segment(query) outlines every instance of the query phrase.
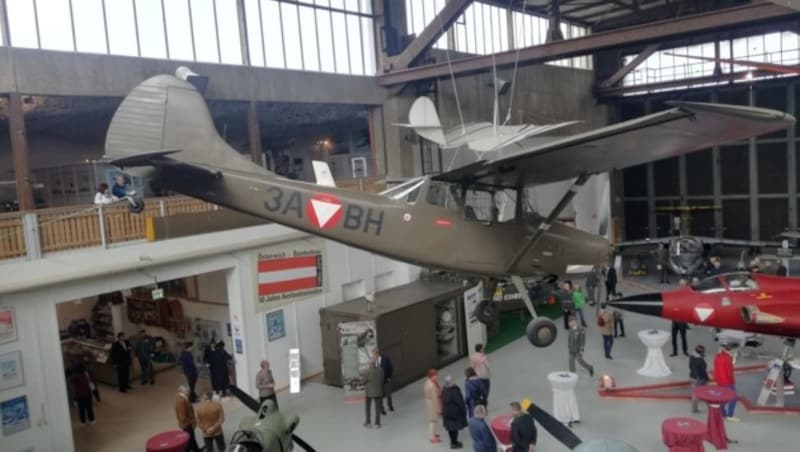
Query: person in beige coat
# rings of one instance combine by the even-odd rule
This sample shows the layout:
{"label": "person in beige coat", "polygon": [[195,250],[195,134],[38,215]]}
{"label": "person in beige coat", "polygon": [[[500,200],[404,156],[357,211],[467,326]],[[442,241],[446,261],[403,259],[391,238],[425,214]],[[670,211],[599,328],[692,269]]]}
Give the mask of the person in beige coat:
{"label": "person in beige coat", "polygon": [[610,360],[612,359],[611,352],[614,340],[613,335],[613,314],[608,308],[606,303],[602,303],[601,308],[598,314],[598,320],[597,320],[600,333],[603,337],[603,343],[605,358]]}
{"label": "person in beige coat", "polygon": [[203,433],[206,452],[213,452],[215,443],[219,452],[225,452],[225,443],[224,434],[222,428],[225,420],[223,408],[220,402],[214,399],[211,392],[204,393],[203,401],[196,407],[195,412],[197,425]]}
{"label": "person in beige coat", "polygon": [[441,439],[440,435],[436,433],[437,426],[442,413],[442,395],[441,388],[438,382],[438,375],[436,369],[430,369],[424,384],[424,393],[426,417],[428,422],[429,434],[430,443],[440,443]]}

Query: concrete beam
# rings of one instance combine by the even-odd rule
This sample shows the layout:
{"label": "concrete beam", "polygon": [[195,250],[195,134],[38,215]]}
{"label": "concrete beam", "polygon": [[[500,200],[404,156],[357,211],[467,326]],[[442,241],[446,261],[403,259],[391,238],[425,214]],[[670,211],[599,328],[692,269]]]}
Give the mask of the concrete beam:
{"label": "concrete beam", "polygon": [[443,35],[472,2],[472,0],[449,0],[444,7],[416,38],[402,53],[393,58],[389,64],[388,70],[408,67],[437,40]]}
{"label": "concrete beam", "polygon": [[[500,67],[513,65],[518,57],[520,63],[538,63],[589,54],[606,49],[652,43],[657,41],[700,33],[735,28],[750,24],[793,15],[794,11],[769,3],[757,3],[712,12],[592,34],[585,37],[571,39],[489,55],[466,58],[452,62],[452,72],[457,75],[479,72],[492,67],[493,58]],[[422,80],[449,76],[451,69],[446,62],[406,69],[395,69],[386,74],[378,75],[378,82],[382,87]]]}
{"label": "concrete beam", "polygon": [[[173,74],[176,68],[186,62],[143,58],[17,48],[0,47],[0,94],[15,91],[30,95],[123,97],[143,80],[152,76],[165,73]],[[385,89],[377,86],[373,77],[254,67],[193,62],[187,65],[194,71],[210,78],[209,86],[205,95],[206,99],[242,101],[381,105],[387,95]]]}

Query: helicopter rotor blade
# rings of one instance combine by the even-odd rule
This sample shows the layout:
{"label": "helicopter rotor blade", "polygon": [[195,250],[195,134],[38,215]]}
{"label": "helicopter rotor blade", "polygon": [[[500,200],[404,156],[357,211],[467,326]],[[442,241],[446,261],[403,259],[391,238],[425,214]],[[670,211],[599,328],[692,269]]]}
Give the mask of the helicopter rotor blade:
{"label": "helicopter rotor blade", "polygon": [[551,415],[533,403],[528,409],[528,413],[549,433],[566,447],[571,450],[579,446],[582,442],[578,436],[570,429]]}
{"label": "helicopter rotor blade", "polygon": [[233,394],[241,403],[254,412],[258,414],[260,407],[260,403],[256,400],[240,389],[234,385],[229,385],[229,389]]}

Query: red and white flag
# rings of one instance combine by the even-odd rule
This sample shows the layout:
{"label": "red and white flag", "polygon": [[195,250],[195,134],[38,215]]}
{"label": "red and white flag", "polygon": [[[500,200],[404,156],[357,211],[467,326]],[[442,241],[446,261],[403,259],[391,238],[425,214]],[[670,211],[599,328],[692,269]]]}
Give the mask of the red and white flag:
{"label": "red and white flag", "polygon": [[265,296],[313,288],[322,287],[322,255],[313,255],[311,256],[304,256],[263,260],[258,260],[258,296]]}

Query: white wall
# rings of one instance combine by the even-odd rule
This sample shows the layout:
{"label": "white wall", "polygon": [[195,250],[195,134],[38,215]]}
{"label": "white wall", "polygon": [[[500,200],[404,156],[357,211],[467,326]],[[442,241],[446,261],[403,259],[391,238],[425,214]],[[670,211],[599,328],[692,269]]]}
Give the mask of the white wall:
{"label": "white wall", "polygon": [[[403,284],[417,278],[420,271],[415,267],[378,257],[331,242],[326,242],[327,260],[338,264],[327,266],[328,285],[327,292],[283,306],[286,330],[286,337],[269,343],[266,334],[266,312],[256,312],[255,268],[258,250],[225,253],[172,264],[157,265],[151,261],[146,271],[132,270],[40,288],[22,293],[0,295],[0,306],[15,306],[19,331],[19,341],[0,345],[0,354],[18,350],[22,352],[26,385],[0,393],[0,401],[26,394],[31,412],[31,429],[1,438],[2,450],[12,452],[32,448],[38,451],[73,451],[68,402],[66,396],[55,306],[61,302],[134,287],[151,285],[154,277],[161,281],[208,273],[217,272],[197,282],[200,299],[226,299],[229,305],[184,302],[184,315],[231,321],[233,331],[237,331],[244,345],[244,353],[236,354],[223,326],[223,335],[228,340],[229,351],[234,354],[238,386],[255,395],[254,378],[261,359],[268,359],[272,362],[278,387],[288,386],[288,349],[300,347],[302,371],[304,378],[322,372],[322,352],[319,325],[319,308],[343,302],[343,286],[360,287],[371,291],[389,284]],[[130,245],[135,246],[169,246],[170,240],[156,244]],[[102,259],[103,251],[97,249],[98,259]]]}

